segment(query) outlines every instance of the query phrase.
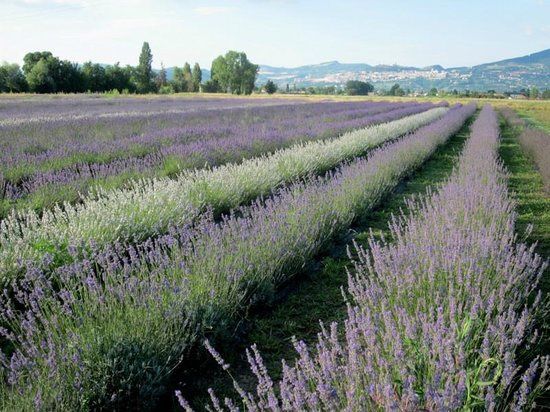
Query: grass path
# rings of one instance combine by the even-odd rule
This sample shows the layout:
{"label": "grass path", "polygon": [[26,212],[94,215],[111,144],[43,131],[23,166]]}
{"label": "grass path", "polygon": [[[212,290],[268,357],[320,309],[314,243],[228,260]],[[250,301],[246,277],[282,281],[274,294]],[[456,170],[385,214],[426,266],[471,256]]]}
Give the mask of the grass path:
{"label": "grass path", "polygon": [[[517,202],[516,212],[518,213],[516,231],[520,240],[525,241],[529,244],[537,243],[536,252],[550,260],[550,197],[543,191],[543,182],[541,176],[536,169],[533,161],[523,152],[517,138],[520,133],[519,129],[511,127],[501,118],[501,136],[500,155],[510,174],[508,184],[511,194]],[[550,354],[550,324],[547,319],[541,319],[543,338],[537,352],[543,354]],[[550,291],[550,268],[547,268],[542,281],[542,291],[548,300]],[[544,397],[545,404],[550,405],[550,393]],[[532,230],[529,234],[527,230],[529,225],[534,225]]]}
{"label": "grass path", "polygon": [[[333,321],[340,321],[346,317],[346,310],[341,290],[347,283],[345,267],[350,263],[345,249],[353,239],[360,244],[366,242],[370,230],[378,234],[388,234],[387,223],[392,214],[398,214],[400,209],[404,208],[406,199],[415,194],[424,193],[428,187],[442,182],[449,176],[469,133],[469,127],[473,120],[472,116],[458,133],[443,146],[416,172],[398,186],[394,192],[381,202],[381,206],[371,212],[322,254],[323,258],[304,270],[304,274],[287,284],[281,291],[277,299],[269,305],[255,309],[244,318],[231,340],[214,342],[214,345],[231,366],[230,371],[245,389],[254,389],[255,380],[249,371],[244,349],[251,344],[256,343],[261,352],[267,367],[274,378],[280,376],[281,368],[280,359],[285,358],[288,362],[296,356],[291,343],[291,336],[310,342],[316,341],[320,318],[327,324]],[[181,379],[187,384],[179,387],[177,383],[173,389],[181,389],[185,396],[198,411],[208,401],[207,388],[212,387],[221,398],[234,395],[231,378],[207,355],[189,375]]]}

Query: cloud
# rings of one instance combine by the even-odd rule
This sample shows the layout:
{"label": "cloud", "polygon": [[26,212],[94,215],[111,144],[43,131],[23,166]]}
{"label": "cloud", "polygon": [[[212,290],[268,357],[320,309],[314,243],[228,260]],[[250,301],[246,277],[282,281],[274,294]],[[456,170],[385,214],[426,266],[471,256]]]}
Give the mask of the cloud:
{"label": "cloud", "polygon": [[218,14],[222,14],[230,12],[234,9],[230,7],[218,6],[200,6],[202,7],[197,7],[193,9],[195,13],[205,16]]}

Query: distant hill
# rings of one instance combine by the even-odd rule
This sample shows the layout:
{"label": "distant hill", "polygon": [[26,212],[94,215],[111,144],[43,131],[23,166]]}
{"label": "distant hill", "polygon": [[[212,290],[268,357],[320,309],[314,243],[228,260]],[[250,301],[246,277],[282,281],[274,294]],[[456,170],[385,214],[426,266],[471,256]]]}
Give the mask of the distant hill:
{"label": "distant hill", "polygon": [[[389,65],[377,65],[373,66],[365,63],[342,63],[335,61],[290,68],[261,65],[257,82],[258,86],[270,79],[277,83],[280,87],[285,87],[288,83],[290,87],[343,85],[347,80],[359,80],[368,81],[374,84],[376,88],[390,88],[394,83],[398,83],[404,88],[409,88],[413,90],[428,90],[434,87],[440,89],[475,90],[484,91],[488,90],[505,91],[517,90],[524,87],[537,87],[541,89],[550,88],[550,48],[538,53],[470,67],[445,68],[439,64],[420,68],[411,66]],[[203,81],[210,79],[210,70],[203,69]],[[166,68],[168,80],[172,79],[174,67]]]}
{"label": "distant hill", "polygon": [[550,88],[550,49],[525,56],[469,67],[444,68],[441,64],[421,68],[395,65],[388,65],[348,64],[335,61],[293,68],[276,67],[261,65],[257,83],[262,84],[271,79],[280,85],[315,86],[342,85],[349,80],[362,80],[371,82],[378,88],[389,88],[393,83],[398,83],[405,88],[426,90],[435,87],[439,89],[478,90],[486,90],[493,89],[497,91],[515,90],[524,87]]}

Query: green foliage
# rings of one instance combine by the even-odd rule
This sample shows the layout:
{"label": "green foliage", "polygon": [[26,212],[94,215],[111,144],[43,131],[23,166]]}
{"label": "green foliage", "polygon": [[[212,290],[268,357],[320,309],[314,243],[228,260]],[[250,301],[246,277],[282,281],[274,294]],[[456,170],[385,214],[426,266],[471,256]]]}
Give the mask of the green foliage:
{"label": "green foliage", "polygon": [[200,85],[202,81],[202,72],[200,67],[198,63],[195,63],[195,64],[192,71],[193,91],[197,92],[200,91]]}
{"label": "green foliage", "polygon": [[[196,63],[192,73],[190,65],[187,61],[182,68],[176,67],[174,69],[174,78],[171,84],[175,92],[192,92],[199,91],[200,83],[200,79],[198,85],[196,82],[197,74],[193,72],[198,65]],[[202,78],[202,72],[199,77]],[[200,72],[200,67],[198,68],[199,72]]]}
{"label": "green foliage", "polygon": [[369,93],[374,91],[374,87],[371,83],[355,80],[351,80],[346,82],[345,90],[348,95],[367,95]]}
{"label": "green foliage", "polygon": [[[157,90],[162,94],[167,94],[167,90],[169,90],[169,88],[167,88],[167,73],[165,68],[163,64],[161,62],[161,69],[156,78],[156,82]],[[171,88],[173,93],[173,88],[170,87],[170,90]],[[165,90],[162,93],[161,90]]]}
{"label": "green foliage", "polygon": [[395,83],[390,89],[388,93],[389,96],[403,96],[405,95],[405,91],[401,88],[399,84]]}
{"label": "green foliage", "polygon": [[540,94],[538,89],[536,87],[532,87],[529,91],[529,96],[531,99],[535,99],[539,97]]}
{"label": "green foliage", "polygon": [[259,66],[250,62],[244,52],[229,51],[223,56],[219,56],[213,61],[212,65],[211,74],[212,80],[217,81],[222,91],[235,94],[250,94],[252,93],[259,68]]}
{"label": "green foliage", "polygon": [[184,65],[183,68],[183,75],[185,82],[186,86],[186,90],[184,91],[191,92],[193,91],[193,86],[192,73],[190,65],[187,61]]}
{"label": "green foliage", "polygon": [[148,42],[144,42],[142,48],[141,53],[139,59],[139,64],[136,69],[135,75],[137,86],[137,90],[141,93],[150,93],[153,89],[153,75],[152,64],[153,56]]}
{"label": "green foliage", "polygon": [[217,80],[211,80],[213,79],[206,81],[202,86],[202,91],[206,93],[217,93],[221,91],[221,89]]}
{"label": "green foliage", "polygon": [[46,59],[41,59],[32,67],[27,74],[26,78],[31,92],[44,93],[55,93],[57,88],[52,74],[50,68]]}
{"label": "green foliage", "polygon": [[124,93],[125,89],[128,92],[136,92],[136,87],[132,80],[134,69],[132,66],[120,67],[119,62],[114,65],[105,67],[106,83],[106,90],[116,90],[121,93]]}
{"label": "green foliage", "polygon": [[269,94],[272,94],[276,92],[278,87],[277,86],[272,80],[268,80],[264,86],[264,90]]}
{"label": "green foliage", "polygon": [[30,91],[38,93],[55,93],[59,92],[70,93],[75,93],[84,91],[83,75],[79,69],[77,64],[55,57],[49,52],[36,52],[25,55],[23,68]]}
{"label": "green foliage", "polygon": [[26,80],[18,64],[10,64],[5,62],[0,65],[0,92],[25,92],[28,87]]}
{"label": "green foliage", "polygon": [[107,89],[107,77],[105,68],[98,64],[94,64],[91,62],[87,62],[82,66],[81,70],[84,80],[84,89],[88,91],[95,92],[101,92]]}
{"label": "green foliage", "polygon": [[53,57],[52,53],[47,51],[42,52],[31,52],[26,54],[23,59],[24,63],[22,68],[25,75],[28,75],[35,65],[42,59],[46,60]]}
{"label": "green foliage", "polygon": [[159,94],[172,94],[175,92],[173,87],[170,83],[169,85],[166,85],[160,86],[158,90]]}

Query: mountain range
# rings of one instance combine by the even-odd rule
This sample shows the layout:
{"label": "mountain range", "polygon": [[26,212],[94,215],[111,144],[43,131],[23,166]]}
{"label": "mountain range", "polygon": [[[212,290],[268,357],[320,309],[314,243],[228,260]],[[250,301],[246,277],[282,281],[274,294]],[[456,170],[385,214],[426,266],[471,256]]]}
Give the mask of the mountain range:
{"label": "mountain range", "polygon": [[[290,88],[309,86],[341,86],[349,80],[359,80],[371,82],[378,89],[390,88],[394,83],[399,83],[402,88],[408,88],[412,90],[428,90],[434,87],[438,89],[453,90],[475,90],[479,91],[494,90],[498,92],[518,90],[522,88],[535,87],[542,89],[550,88],[550,48],[542,51],[528,55],[469,67],[461,67],[445,68],[439,64],[425,67],[415,67],[395,65],[371,65],[363,63],[342,63],[335,61],[290,68],[260,65],[257,84],[261,85],[270,79],[283,88],[288,84]],[[203,70],[203,80],[209,79],[211,73],[207,70]],[[168,68],[168,79],[172,76],[173,68]]]}

